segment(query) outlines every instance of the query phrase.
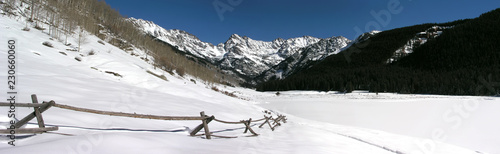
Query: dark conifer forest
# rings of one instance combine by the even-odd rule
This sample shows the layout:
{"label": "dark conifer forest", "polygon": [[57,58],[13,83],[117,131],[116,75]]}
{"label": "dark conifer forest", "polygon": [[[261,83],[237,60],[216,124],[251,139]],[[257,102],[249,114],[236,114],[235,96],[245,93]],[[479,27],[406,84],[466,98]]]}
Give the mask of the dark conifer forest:
{"label": "dark conifer forest", "polygon": [[[340,53],[329,57],[320,62],[313,64],[308,68],[295,73],[285,79],[268,81],[257,86],[258,91],[312,90],[350,92],[354,90],[368,90],[372,92],[388,92],[420,94],[469,95],[496,95],[500,91],[500,9],[496,9],[474,19],[460,20],[452,22],[439,24],[424,24],[390,30],[376,34],[364,42],[357,43]],[[393,56],[394,52],[417,34],[430,28],[433,26],[453,27],[445,30],[439,37],[431,39],[426,43],[414,49],[414,52],[391,63],[386,61]]]}

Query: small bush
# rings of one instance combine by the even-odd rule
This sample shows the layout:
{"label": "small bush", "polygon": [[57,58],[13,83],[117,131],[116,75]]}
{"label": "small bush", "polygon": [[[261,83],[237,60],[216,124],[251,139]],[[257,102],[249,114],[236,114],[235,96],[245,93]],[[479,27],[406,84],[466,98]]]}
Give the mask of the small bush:
{"label": "small bush", "polygon": [[111,74],[117,77],[124,77],[118,73],[117,73],[110,71],[105,71],[105,73]]}
{"label": "small bush", "polygon": [[53,47],[52,43],[51,43],[47,41],[43,42],[42,44],[48,47],[52,47],[51,48]]}
{"label": "small bush", "polygon": [[221,91],[217,88],[218,87],[213,86],[212,85],[211,89],[217,92]]}
{"label": "small bush", "polygon": [[26,31],[30,31],[30,28],[29,27],[25,27],[21,30]]}
{"label": "small bush", "polygon": [[165,70],[166,72],[173,76],[174,74],[174,72],[170,70]]}
{"label": "small bush", "polygon": [[105,43],[103,41],[99,40],[97,42],[103,45],[105,45]]}
{"label": "small bush", "polygon": [[33,28],[40,30],[45,30],[46,28],[41,27],[38,25],[37,25]]}
{"label": "small bush", "polygon": [[178,67],[176,70],[177,74],[182,77],[184,77],[185,73],[185,69],[181,67]]}
{"label": "small bush", "polygon": [[234,93],[234,92],[231,93],[227,91],[225,91],[222,93],[228,96],[237,98],[237,97]]}
{"label": "small bush", "polygon": [[64,55],[68,55],[64,52],[60,51],[59,53]]}
{"label": "small bush", "polygon": [[80,62],[82,61],[82,58],[80,57],[75,57],[75,61],[76,60]]}
{"label": "small bush", "polygon": [[147,69],[147,73],[148,73],[159,78],[163,80],[167,81],[169,80],[165,77],[167,76],[161,75],[159,75],[152,72],[148,70]]}
{"label": "small bush", "polygon": [[65,50],[70,51],[76,51],[74,52],[79,51],[77,49],[73,48],[69,48]]}
{"label": "small bush", "polygon": [[189,80],[195,84],[197,84],[196,80],[192,79]]}
{"label": "small bush", "polygon": [[93,50],[92,50],[88,53],[89,57],[91,55],[95,55],[97,53]]}

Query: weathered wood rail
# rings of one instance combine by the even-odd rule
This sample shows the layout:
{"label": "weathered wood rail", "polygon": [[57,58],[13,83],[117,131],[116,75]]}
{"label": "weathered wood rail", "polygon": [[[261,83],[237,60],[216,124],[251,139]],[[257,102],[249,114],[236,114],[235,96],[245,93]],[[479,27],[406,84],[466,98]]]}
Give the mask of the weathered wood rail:
{"label": "weathered wood rail", "polygon": [[104,115],[117,116],[127,117],[138,118],[147,119],[166,120],[200,120],[204,119],[202,117],[188,116],[167,116],[149,115],[143,114],[129,113],[117,112],[103,111],[91,109],[89,109],[77,107],[66,105],[59,104],[55,104],[52,106],[56,107],[75,111],[91,113]]}
{"label": "weathered wood rail", "polygon": [[[15,103],[14,107],[33,107],[34,111],[19,121],[14,124],[14,128],[10,128],[5,130],[0,130],[0,134],[12,134],[12,130],[17,134],[24,134],[41,133],[49,131],[54,131],[58,130],[58,127],[46,127],[43,119],[42,114],[51,107],[56,107],[69,110],[104,115],[127,117],[145,119],[168,120],[184,121],[195,120],[201,120],[202,123],[190,132],[190,136],[205,136],[206,139],[211,139],[211,136],[223,138],[237,138],[234,136],[223,136],[215,135],[209,130],[208,125],[210,122],[214,121],[226,124],[243,124],[245,127],[244,133],[250,132],[254,136],[259,136],[251,127],[251,122],[255,123],[261,121],[265,121],[258,127],[261,128],[266,122],[273,132],[276,127],[281,125],[281,122],[286,123],[286,116],[280,115],[276,118],[264,116],[265,117],[257,120],[250,119],[233,122],[216,119],[214,115],[210,116],[205,115],[204,111],[200,112],[200,116],[163,116],[142,114],[118,112],[104,111],[71,106],[61,104],[57,104],[53,101],[38,103],[37,97],[34,93],[31,97],[32,99],[32,103]],[[36,117],[37,119],[38,128],[20,128]],[[12,106],[13,104],[2,102],[0,102],[0,107],[5,106]],[[204,134],[196,134],[204,128]]]}

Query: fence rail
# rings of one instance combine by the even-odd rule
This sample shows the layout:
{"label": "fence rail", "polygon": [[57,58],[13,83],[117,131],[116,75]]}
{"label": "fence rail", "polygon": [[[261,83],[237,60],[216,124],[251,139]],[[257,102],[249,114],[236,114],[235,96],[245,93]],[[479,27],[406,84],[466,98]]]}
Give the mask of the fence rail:
{"label": "fence rail", "polygon": [[200,120],[204,119],[202,117],[188,116],[163,116],[151,115],[141,114],[131,113],[115,112],[105,111],[90,109],[83,108],[66,105],[60,104],[55,104],[52,106],[56,107],[75,111],[91,113],[104,115],[117,116],[127,117],[138,118],[147,119],[166,120]]}
{"label": "fence rail", "polygon": [[[32,103],[17,103],[13,104],[2,102],[0,102],[0,107],[4,106],[27,107],[33,107],[34,111],[19,121],[14,124],[15,128],[11,129],[0,130],[0,134],[9,134],[13,131],[17,134],[24,134],[41,133],[49,131],[54,131],[58,130],[58,127],[46,127],[41,114],[53,106],[58,108],[81,112],[91,113],[95,114],[116,116],[147,119],[166,120],[188,121],[191,120],[201,120],[202,123],[190,132],[190,136],[205,136],[206,139],[211,139],[211,137],[230,138],[236,138],[236,136],[225,136],[215,135],[208,129],[208,124],[213,121],[226,124],[242,124],[246,127],[243,133],[251,132],[252,136],[259,136],[251,127],[251,123],[254,123],[264,121],[259,127],[260,129],[266,122],[273,132],[276,127],[281,125],[281,122],[286,123],[286,116],[280,115],[276,118],[264,115],[264,118],[253,120],[250,118],[247,120],[242,120],[234,122],[217,119],[214,115],[210,116],[205,115],[204,111],[200,112],[200,116],[164,116],[129,113],[105,111],[78,107],[55,103],[54,101],[39,103],[36,94],[31,95]],[[20,128],[34,118],[37,118],[37,123],[40,128]],[[204,134],[196,134],[203,129],[204,129]]]}

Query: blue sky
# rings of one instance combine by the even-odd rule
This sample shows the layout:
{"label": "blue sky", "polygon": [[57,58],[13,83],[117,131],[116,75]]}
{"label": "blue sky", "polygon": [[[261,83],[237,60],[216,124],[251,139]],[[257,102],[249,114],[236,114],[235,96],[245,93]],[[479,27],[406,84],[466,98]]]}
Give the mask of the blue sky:
{"label": "blue sky", "polygon": [[500,1],[496,0],[477,1],[467,0],[451,0],[435,1],[413,0],[371,0],[367,1],[355,0],[145,0],[141,1],[133,0],[105,0],[111,7],[118,10],[123,16],[139,18],[152,21],[167,29],[181,29],[195,35],[203,41],[215,44],[223,43],[234,33],[257,40],[270,41],[280,37],[285,39],[307,35],[322,38],[326,38],[334,36],[343,36],[349,39],[354,39],[359,33],[374,30],[386,30],[423,23],[438,23],[477,17],[481,14],[500,7]]}

